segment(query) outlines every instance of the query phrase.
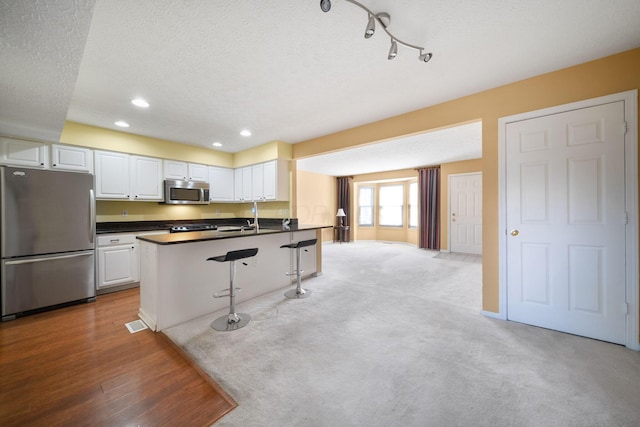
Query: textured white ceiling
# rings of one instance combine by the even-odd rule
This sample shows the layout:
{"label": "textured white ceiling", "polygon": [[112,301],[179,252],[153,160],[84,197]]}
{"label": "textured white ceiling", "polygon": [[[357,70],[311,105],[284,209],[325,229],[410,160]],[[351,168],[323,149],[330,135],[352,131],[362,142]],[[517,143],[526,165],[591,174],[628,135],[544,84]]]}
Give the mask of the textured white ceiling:
{"label": "textured white ceiling", "polygon": [[[417,60],[417,52],[399,45],[397,59],[388,62],[389,38],[380,30],[370,39],[362,38],[368,17],[361,9],[343,0],[334,0],[330,13],[321,12],[318,0],[282,0],[269,2],[250,0],[94,0],[54,0],[0,0],[1,85],[0,132],[7,130],[7,124],[59,132],[65,119],[112,129],[116,120],[127,120],[132,126],[125,131],[204,147],[220,140],[223,151],[236,152],[274,140],[294,143],[408,112],[508,83],[640,46],[640,0],[540,0],[533,2],[505,0],[396,0],[360,0],[375,12],[387,11],[391,16],[389,30],[402,40],[425,47],[435,55],[427,65]],[[152,107],[140,111],[128,102],[135,96],[144,96]],[[250,139],[238,135],[243,127],[253,130]]]}
{"label": "textured white ceiling", "polygon": [[297,161],[297,169],[335,176],[340,176],[397,170],[479,158],[482,156],[482,124],[478,122],[415,135],[347,150],[302,159]]}
{"label": "textured white ceiling", "polygon": [[61,133],[70,103],[91,20],[95,0],[48,0],[34,1],[0,0],[0,133],[57,141]]}

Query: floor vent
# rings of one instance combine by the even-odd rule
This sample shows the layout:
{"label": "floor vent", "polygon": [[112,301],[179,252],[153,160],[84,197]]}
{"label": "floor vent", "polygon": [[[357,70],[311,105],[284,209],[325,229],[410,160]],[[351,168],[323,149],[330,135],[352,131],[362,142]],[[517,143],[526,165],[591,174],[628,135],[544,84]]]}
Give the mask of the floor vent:
{"label": "floor vent", "polygon": [[141,320],[136,320],[125,324],[130,333],[134,333],[148,328],[146,324]]}

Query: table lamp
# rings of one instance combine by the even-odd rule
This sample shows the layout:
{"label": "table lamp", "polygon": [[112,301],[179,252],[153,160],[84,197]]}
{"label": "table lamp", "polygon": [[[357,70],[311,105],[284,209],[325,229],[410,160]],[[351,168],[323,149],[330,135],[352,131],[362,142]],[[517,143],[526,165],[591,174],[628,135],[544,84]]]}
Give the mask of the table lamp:
{"label": "table lamp", "polygon": [[343,224],[343,217],[347,216],[342,208],[339,208],[337,212],[336,216],[340,218],[340,225],[342,228]]}

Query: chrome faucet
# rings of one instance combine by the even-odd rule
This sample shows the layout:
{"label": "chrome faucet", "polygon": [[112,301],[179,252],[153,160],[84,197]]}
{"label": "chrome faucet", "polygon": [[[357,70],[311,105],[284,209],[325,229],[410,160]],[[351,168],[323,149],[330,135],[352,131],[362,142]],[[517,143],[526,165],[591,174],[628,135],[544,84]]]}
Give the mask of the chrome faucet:
{"label": "chrome faucet", "polygon": [[258,211],[257,202],[253,200],[254,221],[253,224],[250,224],[254,227],[256,232],[259,230],[258,217]]}

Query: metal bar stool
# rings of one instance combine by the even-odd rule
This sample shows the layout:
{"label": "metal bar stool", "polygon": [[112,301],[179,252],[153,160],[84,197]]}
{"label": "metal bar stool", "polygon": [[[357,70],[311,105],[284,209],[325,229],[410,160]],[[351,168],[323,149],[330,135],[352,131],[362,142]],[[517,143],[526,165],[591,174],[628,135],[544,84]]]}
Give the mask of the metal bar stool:
{"label": "metal bar stool", "polygon": [[301,276],[303,272],[301,262],[301,249],[308,246],[316,245],[317,239],[311,239],[279,246],[282,248],[296,249],[296,273],[286,273],[287,276],[296,275],[297,277],[297,288],[286,291],[284,295],[288,298],[298,299],[310,296],[312,292],[310,290],[306,290],[301,287]]}
{"label": "metal bar stool", "polygon": [[[236,291],[241,289],[235,287],[236,261],[242,259],[255,256],[258,252],[258,248],[251,248],[239,250],[230,251],[223,255],[208,258],[207,261],[230,262],[230,282],[229,289],[214,293],[214,298],[219,298],[229,296],[230,302],[229,314],[218,318],[212,322],[211,327],[218,331],[230,331],[239,329],[245,326],[250,322],[251,318],[250,314],[238,313],[235,312],[235,303]],[[242,262],[243,266],[248,263]]]}

